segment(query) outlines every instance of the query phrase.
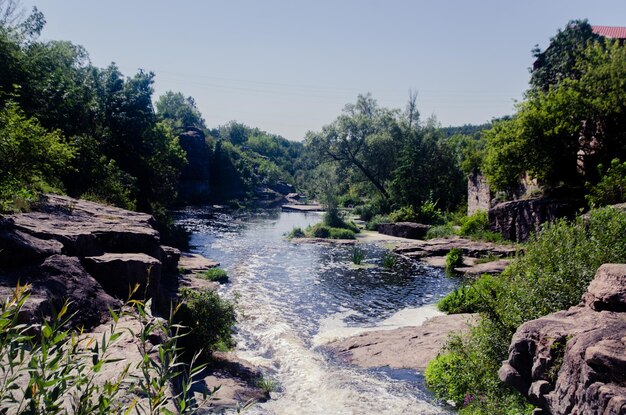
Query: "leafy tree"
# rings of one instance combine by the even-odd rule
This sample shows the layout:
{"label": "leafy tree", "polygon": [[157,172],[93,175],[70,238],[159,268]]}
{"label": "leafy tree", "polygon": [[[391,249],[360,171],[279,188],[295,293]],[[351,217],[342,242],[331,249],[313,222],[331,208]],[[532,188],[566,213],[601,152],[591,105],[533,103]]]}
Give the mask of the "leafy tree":
{"label": "leafy tree", "polygon": [[313,148],[320,160],[335,161],[347,168],[353,168],[361,174],[386,200],[390,197],[387,188],[387,182],[390,178],[392,165],[388,161],[394,159],[401,147],[402,133],[399,122],[399,111],[380,108],[370,94],[358,96],[356,104],[347,104],[342,113],[333,123],[326,126],[318,133],[308,132],[307,137],[307,145]]}
{"label": "leafy tree", "polygon": [[593,32],[591,26],[587,20],[574,20],[569,22],[563,30],[559,30],[557,34],[552,38],[548,47],[542,52],[536,45],[533,51],[533,55],[536,59],[531,70],[531,78],[530,83],[533,92],[539,90],[546,92],[552,86],[554,86],[564,79],[578,79],[582,73],[577,64],[579,57],[590,43],[599,41],[601,37]]}
{"label": "leafy tree", "polygon": [[183,93],[177,92],[167,91],[164,95],[160,96],[156,103],[157,114],[160,119],[168,122],[174,130],[182,130],[187,127],[192,127],[205,129],[205,122],[192,97],[184,97]]}
{"label": "leafy tree", "polygon": [[60,173],[67,169],[74,154],[72,147],[66,143],[59,131],[48,131],[40,125],[37,119],[27,117],[16,103],[9,101],[0,112],[0,179],[0,201],[5,201],[21,189],[30,189],[41,183],[58,185]]}

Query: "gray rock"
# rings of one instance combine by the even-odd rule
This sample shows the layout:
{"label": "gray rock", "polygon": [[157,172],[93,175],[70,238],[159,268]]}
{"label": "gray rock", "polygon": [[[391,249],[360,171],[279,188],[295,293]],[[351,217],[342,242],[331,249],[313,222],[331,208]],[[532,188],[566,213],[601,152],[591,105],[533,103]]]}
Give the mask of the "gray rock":
{"label": "gray rock", "polygon": [[3,300],[11,296],[18,282],[23,285],[29,283],[31,287],[30,295],[21,315],[22,321],[29,324],[39,322],[44,318],[49,317],[52,310],[59,310],[67,300],[69,307],[69,325],[73,327],[82,327],[89,329],[109,319],[109,309],[118,308],[122,304],[106,293],[94,278],[83,268],[78,258],[59,255],[54,255],[47,258],[41,266],[15,269],[5,273],[0,274],[0,296]]}
{"label": "gray rock", "polygon": [[49,240],[41,239],[20,231],[0,230],[0,268],[5,267],[31,265],[37,263],[41,263],[47,257],[61,254],[63,246],[62,243],[55,240]]}
{"label": "gray rock", "polygon": [[519,327],[513,338],[509,351],[509,357],[500,370],[500,379],[527,396],[532,403],[539,406],[548,414],[626,414],[626,314],[622,312],[624,285],[626,278],[626,265],[604,264],[598,271],[580,305],[526,323]]}
{"label": "gray rock", "polygon": [[162,265],[160,261],[154,258],[144,254],[132,253],[128,254],[108,253],[99,256],[87,257],[83,259],[84,266],[89,272],[102,286],[106,291],[119,298],[124,299],[128,299],[135,286],[140,285],[133,297],[144,299],[151,298],[158,292],[161,276]]}
{"label": "gray rock", "polygon": [[423,239],[431,226],[412,222],[397,222],[395,223],[387,223],[378,225],[377,231],[382,234],[410,239]]}

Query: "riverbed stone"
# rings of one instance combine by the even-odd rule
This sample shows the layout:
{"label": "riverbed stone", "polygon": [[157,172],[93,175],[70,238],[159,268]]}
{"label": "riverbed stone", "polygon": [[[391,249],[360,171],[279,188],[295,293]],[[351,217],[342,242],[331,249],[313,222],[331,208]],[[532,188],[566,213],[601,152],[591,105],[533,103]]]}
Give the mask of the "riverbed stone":
{"label": "riverbed stone", "polygon": [[410,239],[424,239],[431,226],[423,224],[411,222],[397,222],[395,223],[384,223],[378,225],[377,230],[380,233],[392,236]]}

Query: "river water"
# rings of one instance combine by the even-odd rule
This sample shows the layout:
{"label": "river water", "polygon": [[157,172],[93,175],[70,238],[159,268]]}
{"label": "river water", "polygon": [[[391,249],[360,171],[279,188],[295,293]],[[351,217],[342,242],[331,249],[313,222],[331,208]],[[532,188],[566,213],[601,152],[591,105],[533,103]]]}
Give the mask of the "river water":
{"label": "river water", "polygon": [[322,244],[293,244],[283,236],[294,227],[303,227],[321,221],[318,213],[266,211],[234,214],[199,208],[189,208],[181,213],[179,222],[192,231],[191,243],[194,251],[219,262],[230,276],[230,282],[222,287],[223,294],[238,301],[240,314],[237,330],[237,355],[265,369],[268,378],[275,380],[277,388],[270,401],[256,405],[245,413],[254,414],[432,414],[449,413],[446,409],[436,404],[424,386],[423,376],[417,372],[385,368],[373,370],[348,366],[330,356],[319,346],[332,339],[372,328],[391,328],[404,325],[413,325],[436,313],[433,303],[455,287],[456,281],[446,277],[441,270],[398,259],[391,270],[382,266],[382,258],[389,250],[381,244],[358,243],[365,255],[362,266],[356,267],[352,262],[353,247]]}

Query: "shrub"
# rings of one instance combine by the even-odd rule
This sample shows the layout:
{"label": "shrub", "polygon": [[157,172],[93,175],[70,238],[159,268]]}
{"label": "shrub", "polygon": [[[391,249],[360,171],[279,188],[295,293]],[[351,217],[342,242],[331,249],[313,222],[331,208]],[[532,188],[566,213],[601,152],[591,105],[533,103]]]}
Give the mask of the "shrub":
{"label": "shrub", "polygon": [[307,228],[305,234],[310,237],[330,239],[355,239],[355,233],[348,229],[336,228],[330,227],[326,225],[320,223]]}
{"label": "shrub", "polygon": [[418,222],[420,218],[418,214],[412,206],[405,206],[401,208],[394,211],[389,214],[389,217],[392,222]]}
{"label": "shrub", "polygon": [[390,218],[388,216],[384,215],[377,215],[373,217],[372,217],[370,221],[366,224],[366,229],[374,231],[377,231],[379,225],[384,223],[388,223],[392,222]]}
{"label": "shrub", "polygon": [[225,283],[229,281],[229,278],[226,271],[220,268],[211,268],[201,273],[201,277],[208,280],[221,283]]}
{"label": "shrub", "polygon": [[469,313],[475,313],[489,310],[495,292],[497,292],[497,279],[486,273],[476,280],[469,283],[465,283],[438,301],[437,306],[440,311],[450,314]]}
{"label": "shrub", "polygon": [[456,235],[456,231],[453,225],[446,223],[446,224],[434,226],[429,229],[426,234],[425,238],[427,239],[442,238],[450,236]]}
{"label": "shrub", "polygon": [[417,222],[427,224],[432,224],[441,221],[442,217],[442,212],[437,208],[435,202],[428,201],[423,203],[420,207],[416,209],[412,206],[405,206],[392,212],[389,216],[393,222]]}
{"label": "shrub", "polygon": [[355,233],[352,231],[348,229],[334,228],[330,228],[330,233],[329,238],[332,239],[355,239]]}
{"label": "shrub", "polygon": [[394,267],[396,263],[396,258],[392,251],[388,251],[383,255],[382,260],[382,264],[384,268],[389,269],[393,268]]}
{"label": "shrub", "polygon": [[448,253],[445,258],[445,268],[447,272],[454,272],[455,268],[459,267],[463,265],[463,253],[462,249],[456,248],[452,248]]}
{"label": "shrub", "polygon": [[352,262],[357,265],[361,265],[363,258],[364,260],[364,254],[363,250],[358,247],[354,247],[352,251]]}
{"label": "shrub", "polygon": [[287,238],[289,239],[298,238],[304,238],[305,236],[305,234],[301,227],[295,227],[287,234]]}
{"label": "shrub", "polygon": [[472,215],[461,219],[461,226],[459,230],[459,235],[473,239],[483,240],[493,242],[501,242],[503,238],[501,234],[489,231],[488,213],[484,211],[479,211]]}
{"label": "shrub", "polygon": [[596,185],[586,184],[589,194],[585,196],[589,204],[593,206],[603,206],[613,204],[621,203],[626,201],[626,163],[620,163],[619,159],[613,159],[609,168],[605,171],[602,163],[598,167],[600,173],[601,179]]}
{"label": "shrub", "polygon": [[188,357],[198,352],[202,353],[203,358],[208,358],[215,350],[224,351],[234,347],[234,340],[232,336],[232,331],[236,321],[236,316],[234,304],[227,300],[223,299],[216,293],[210,290],[200,290],[182,289],[180,293],[180,307],[175,317],[180,324],[188,328],[187,335],[182,338],[182,345]]}

